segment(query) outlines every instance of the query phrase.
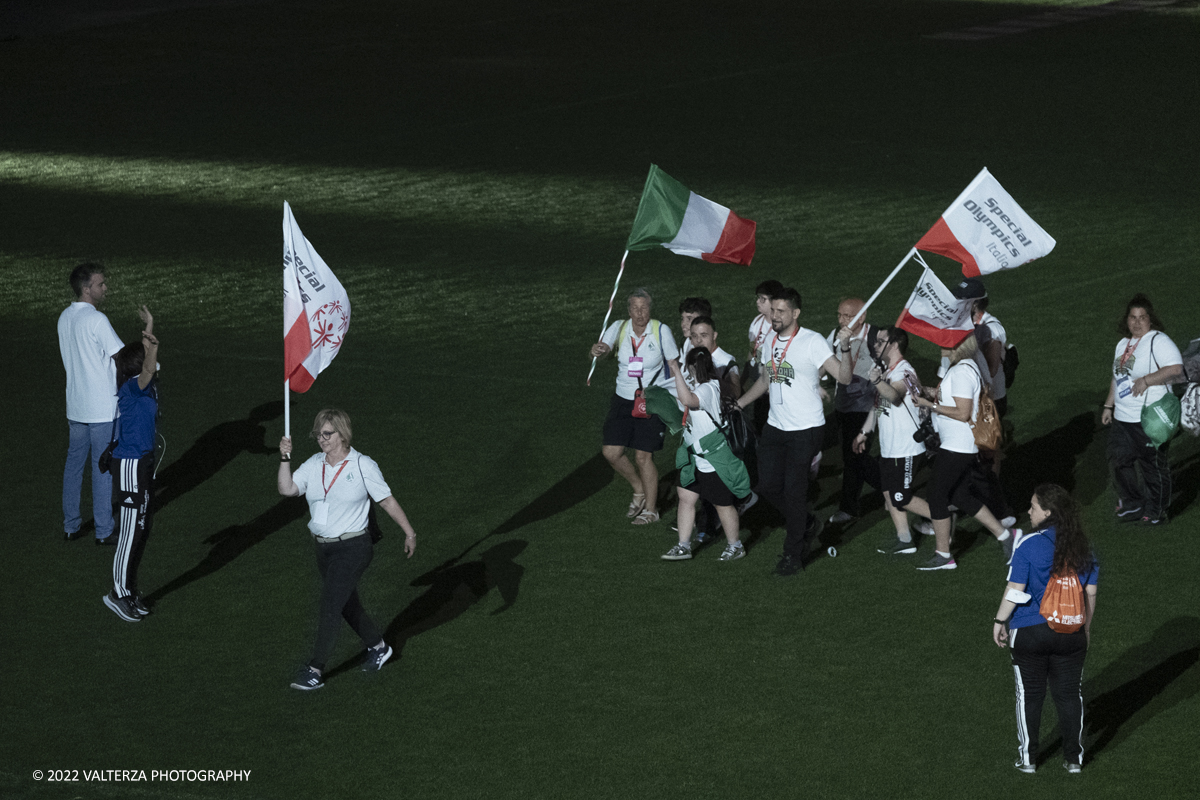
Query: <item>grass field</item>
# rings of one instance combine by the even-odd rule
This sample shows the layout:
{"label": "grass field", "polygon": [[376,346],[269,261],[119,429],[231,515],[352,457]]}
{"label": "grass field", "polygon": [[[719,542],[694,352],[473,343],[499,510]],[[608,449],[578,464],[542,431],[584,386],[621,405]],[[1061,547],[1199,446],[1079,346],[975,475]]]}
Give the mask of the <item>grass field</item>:
{"label": "grass field", "polygon": [[[185,2],[124,0],[105,15],[75,0],[15,4],[0,26],[0,275],[11,348],[4,362],[10,453],[2,472],[8,527],[3,587],[0,795],[5,798],[744,797],[1194,797],[1200,684],[1199,539],[1200,442],[1183,434],[1173,445],[1177,498],[1166,530],[1117,530],[1097,409],[1105,394],[1116,322],[1133,292],[1147,291],[1177,344],[1197,336],[1200,8],[1194,0],[1081,15],[1083,3],[851,0],[735,5],[712,2]],[[1004,574],[997,548],[972,522],[959,527],[957,572],[925,574],[875,553],[891,526],[880,506],[822,543],[839,547],[791,581],[769,575],[782,544],[781,519],[761,504],[744,518],[749,557],[719,565],[714,548],[683,564],[664,563],[674,509],[650,529],[632,529],[621,514],[629,497],[598,454],[613,365],[583,380],[649,163],[760,224],[753,267],[713,266],[662,251],[631,254],[623,288],[648,285],[673,328],[680,297],[708,295],[727,346],[753,317],[753,285],[771,276],[802,290],[805,325],[830,330],[839,297],[869,293],[984,165],[1059,242],[1049,258],[987,280],[994,306],[1023,358],[1010,400],[1016,436],[1003,476],[1011,503],[1022,510],[1037,482],[1062,482],[1080,498],[1103,567],[1094,641],[1085,673],[1090,761],[1078,778],[1060,770],[1052,705],[1045,710],[1040,774],[1016,773],[1011,666],[989,637]],[[274,446],[282,432],[280,223],[283,200],[351,295],[354,323],[339,358],[291,407],[295,432],[328,404],[350,411],[359,449],[377,459],[420,536],[411,562],[390,522],[362,591],[400,657],[371,680],[357,671],[358,643],[344,630],[327,688],[304,694],[286,687],[312,645],[317,585],[303,504],[276,496]],[[111,551],[61,539],[60,485],[67,439],[55,319],[71,298],[65,275],[84,258],[108,264],[110,320],[126,341],[137,333],[136,305],[150,304],[161,341],[164,454],[158,515],[139,578],[156,612],[136,627],[118,621],[99,600],[111,583]],[[83,781],[88,770],[251,770],[243,783]],[[870,318],[890,323],[916,280],[915,269],[885,291]],[[832,514],[839,485],[835,451],[822,472],[817,510]],[[980,25],[1003,34],[973,41],[933,37]],[[33,780],[34,771],[79,770],[79,782]],[[1057,11],[1059,23],[1031,29],[1014,22]],[[915,359],[928,368],[937,352],[923,345]]]}

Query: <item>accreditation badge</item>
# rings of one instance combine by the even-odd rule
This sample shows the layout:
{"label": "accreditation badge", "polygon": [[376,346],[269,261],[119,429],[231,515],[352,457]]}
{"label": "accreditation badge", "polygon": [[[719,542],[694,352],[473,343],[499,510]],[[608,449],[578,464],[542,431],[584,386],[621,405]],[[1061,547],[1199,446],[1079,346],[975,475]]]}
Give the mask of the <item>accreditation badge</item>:
{"label": "accreditation badge", "polygon": [[312,522],[318,525],[326,526],[328,519],[328,503],[324,500],[317,500],[312,503],[310,507]]}

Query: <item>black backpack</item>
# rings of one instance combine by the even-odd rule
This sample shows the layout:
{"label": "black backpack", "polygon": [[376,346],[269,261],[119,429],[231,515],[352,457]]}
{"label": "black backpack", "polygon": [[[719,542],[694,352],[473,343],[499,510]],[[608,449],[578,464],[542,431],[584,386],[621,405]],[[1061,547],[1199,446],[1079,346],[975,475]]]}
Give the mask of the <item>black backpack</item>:
{"label": "black backpack", "polygon": [[721,377],[722,394],[721,398],[722,416],[724,423],[720,428],[732,453],[739,459],[744,459],[747,452],[752,446],[754,434],[743,410],[737,404],[736,399],[725,391],[728,374],[734,365],[728,365]]}

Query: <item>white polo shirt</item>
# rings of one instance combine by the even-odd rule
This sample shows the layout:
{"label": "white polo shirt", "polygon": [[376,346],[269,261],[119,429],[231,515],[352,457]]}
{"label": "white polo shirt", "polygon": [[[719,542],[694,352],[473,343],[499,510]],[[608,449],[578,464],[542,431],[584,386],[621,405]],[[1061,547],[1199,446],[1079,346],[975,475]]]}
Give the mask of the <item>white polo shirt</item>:
{"label": "white polo shirt", "polygon": [[[637,356],[643,358],[642,387],[647,388],[656,384],[674,393],[674,382],[663,362],[678,358],[679,353],[670,329],[667,325],[652,320],[647,324],[642,337],[634,336],[633,325],[626,320],[620,320],[611,324],[601,337],[601,341],[612,348],[618,360],[618,373],[616,383],[616,394],[625,400],[632,400],[638,388],[638,379],[628,375],[629,359],[634,356],[634,344],[637,343]],[[660,335],[655,333],[655,325],[661,325]],[[617,343],[618,334],[623,338]]]}
{"label": "white polo shirt", "polygon": [[78,301],[68,306],[60,315],[57,327],[61,354],[66,374],[66,415],[69,420],[81,423],[97,423],[112,422],[116,416],[117,401],[116,370],[112,357],[124,346],[106,316],[89,303]]}
{"label": "white polo shirt", "polygon": [[1007,337],[1006,330],[1000,321],[992,314],[985,312],[981,318],[981,324],[988,328],[994,340],[999,341],[1001,345],[1001,362],[996,372],[990,376],[990,386],[994,400],[1002,399],[1006,397],[1007,388],[1005,384],[1003,361],[1006,353],[1007,343]]}
{"label": "white polo shirt", "polygon": [[[347,458],[335,465],[325,464],[325,454],[319,452],[303,463],[294,473],[293,480],[308,502],[311,516],[308,529],[316,536],[334,538],[347,533],[363,530],[367,527],[370,500],[378,502],[390,497],[392,493],[375,461],[351,448]],[[321,524],[314,520],[322,514],[317,504],[324,504],[325,523]]]}

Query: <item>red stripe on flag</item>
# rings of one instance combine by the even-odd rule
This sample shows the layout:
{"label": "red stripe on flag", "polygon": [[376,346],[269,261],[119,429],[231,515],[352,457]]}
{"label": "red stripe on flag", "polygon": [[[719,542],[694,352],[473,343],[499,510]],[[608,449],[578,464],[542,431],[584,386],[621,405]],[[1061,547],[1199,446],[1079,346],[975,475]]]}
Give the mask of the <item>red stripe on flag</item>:
{"label": "red stripe on flag", "polygon": [[315,377],[301,366],[288,376],[289,384],[290,389],[298,393],[306,393],[315,381]]}
{"label": "red stripe on flag", "polygon": [[299,369],[312,350],[307,314],[301,313],[296,319],[286,334],[284,339],[285,355],[285,379],[289,379],[292,373]]}
{"label": "red stripe on flag", "polygon": [[711,263],[733,263],[749,266],[755,254],[756,245],[755,241],[756,225],[755,221],[742,218],[730,211],[715,250],[711,253],[702,254],[701,258]]}
{"label": "red stripe on flag", "polygon": [[939,328],[912,315],[905,309],[897,320],[896,326],[906,331],[929,341],[941,347],[952,349],[972,334],[973,330],[959,330]]}
{"label": "red stripe on flag", "polygon": [[942,217],[932,227],[914,246],[921,250],[945,256],[959,262],[962,266],[964,277],[979,277],[981,273],[975,259],[955,237]]}

